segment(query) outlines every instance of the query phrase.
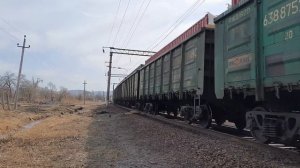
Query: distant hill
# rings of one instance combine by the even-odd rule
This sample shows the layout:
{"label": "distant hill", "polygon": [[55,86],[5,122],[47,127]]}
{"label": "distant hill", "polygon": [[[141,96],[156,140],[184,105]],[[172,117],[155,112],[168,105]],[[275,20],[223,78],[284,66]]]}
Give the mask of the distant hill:
{"label": "distant hill", "polygon": [[81,90],[68,90],[68,93],[72,96],[80,96],[78,95],[83,94],[83,91]]}
{"label": "distant hill", "polygon": [[[83,90],[68,90],[68,93],[72,96],[78,96],[82,94],[83,94]],[[103,91],[94,91],[95,96],[102,96],[103,95]],[[92,92],[90,91],[86,91],[86,94],[92,94]],[[106,92],[104,92],[104,95],[106,95]]]}

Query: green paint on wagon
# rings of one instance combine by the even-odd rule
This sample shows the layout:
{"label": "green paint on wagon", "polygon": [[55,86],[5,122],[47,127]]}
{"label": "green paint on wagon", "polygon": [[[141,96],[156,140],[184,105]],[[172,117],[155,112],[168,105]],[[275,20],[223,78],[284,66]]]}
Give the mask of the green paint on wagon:
{"label": "green paint on wagon", "polygon": [[239,92],[244,88],[253,91],[248,93],[255,95],[257,101],[263,101],[267,88],[274,88],[275,84],[279,84],[282,88],[290,85],[295,86],[299,85],[300,77],[300,49],[299,45],[300,29],[300,0],[266,0],[262,1],[256,0],[244,0],[237,6],[223,13],[215,19],[216,28],[215,43],[215,92],[218,99],[223,99],[225,90],[231,90]]}

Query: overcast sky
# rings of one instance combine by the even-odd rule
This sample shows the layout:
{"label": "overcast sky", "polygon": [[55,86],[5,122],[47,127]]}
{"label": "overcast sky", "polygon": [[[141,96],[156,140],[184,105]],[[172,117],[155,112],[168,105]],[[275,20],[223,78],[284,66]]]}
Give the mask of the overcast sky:
{"label": "overcast sky", "polygon": [[[17,74],[20,60],[21,48],[17,48],[17,43],[23,44],[23,35],[27,34],[27,42],[32,48],[26,49],[25,54],[23,68],[23,72],[29,80],[33,77],[43,79],[43,85],[47,85],[48,82],[52,82],[58,87],[63,86],[69,89],[83,89],[83,80],[87,80],[87,90],[105,90],[107,79],[105,76],[107,69],[105,62],[108,61],[108,52],[102,53],[102,46],[111,46],[123,48],[146,50],[152,49],[157,51],[184,31],[200,19],[208,12],[217,15],[225,11],[230,0],[208,0],[198,6],[190,16],[185,18],[177,28],[159,45],[155,48],[151,47],[159,38],[163,34],[198,0],[82,0],[0,0],[0,75],[2,75],[7,71]],[[114,69],[112,73],[117,74],[128,74],[140,64],[144,62],[146,58],[130,56],[115,55],[113,59],[113,66],[125,68],[120,70]],[[113,78],[112,83],[120,82],[120,78]],[[134,31],[133,35],[129,34],[129,30]],[[129,1],[129,3],[125,17],[124,14]],[[119,1],[120,5],[118,10]]]}

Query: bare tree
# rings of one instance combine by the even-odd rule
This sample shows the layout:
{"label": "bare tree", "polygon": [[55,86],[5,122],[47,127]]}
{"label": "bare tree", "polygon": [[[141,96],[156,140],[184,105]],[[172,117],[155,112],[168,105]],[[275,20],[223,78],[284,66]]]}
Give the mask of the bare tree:
{"label": "bare tree", "polygon": [[47,85],[50,91],[50,98],[53,103],[54,100],[54,96],[55,98],[54,93],[56,90],[56,86],[51,82],[50,81]]}
{"label": "bare tree", "polygon": [[0,78],[0,86],[1,100],[1,104],[3,109],[5,109],[5,103],[4,98],[5,94],[4,83],[5,85],[4,79],[1,75]]}
{"label": "bare tree", "polygon": [[43,87],[45,88],[41,88],[39,89],[40,95],[42,98],[44,103],[46,103],[50,98],[50,89],[49,91],[48,87]]}
{"label": "bare tree", "polygon": [[[61,87],[59,92],[57,92],[57,89],[54,83],[50,82],[46,85],[48,86],[44,88],[39,87],[39,84],[44,81],[38,78],[32,78],[32,80],[28,80],[25,75],[21,75],[20,85],[19,100],[24,101],[26,101],[30,103],[34,102],[38,102],[36,100],[43,101],[44,103],[48,102],[52,102],[56,101],[56,99],[61,102],[62,100],[67,98],[68,96],[68,92],[67,88]],[[5,72],[2,76],[0,74],[0,105],[1,103],[3,109],[10,109],[10,104],[11,100],[15,97],[16,77],[14,73],[9,72]]]}
{"label": "bare tree", "polygon": [[15,74],[10,72],[6,72],[1,78],[0,81],[2,96],[1,100],[3,109],[5,108],[4,98],[5,100],[6,98],[6,103],[7,105],[9,111],[10,109],[10,101],[13,97],[13,92],[16,82],[16,78]]}
{"label": "bare tree", "polygon": [[62,100],[67,98],[68,94],[68,89],[63,87],[60,87],[60,90],[58,94],[58,101],[61,102],[62,102]]}
{"label": "bare tree", "polygon": [[43,82],[44,81],[39,78],[36,79],[32,78],[32,97],[33,101],[36,101],[37,97],[39,97],[39,86],[38,88],[39,83]]}
{"label": "bare tree", "polygon": [[83,94],[81,92],[77,97],[77,99],[81,101],[82,99],[83,101]]}
{"label": "bare tree", "polygon": [[16,84],[16,78],[15,74],[10,72],[6,72],[3,77],[4,84],[3,87],[8,89],[9,93],[8,93],[10,98],[12,98],[14,94],[13,95],[13,90]]}
{"label": "bare tree", "polygon": [[24,101],[31,102],[32,100],[33,85],[32,85],[31,81],[27,80],[28,79],[23,78],[20,83],[19,100]]}

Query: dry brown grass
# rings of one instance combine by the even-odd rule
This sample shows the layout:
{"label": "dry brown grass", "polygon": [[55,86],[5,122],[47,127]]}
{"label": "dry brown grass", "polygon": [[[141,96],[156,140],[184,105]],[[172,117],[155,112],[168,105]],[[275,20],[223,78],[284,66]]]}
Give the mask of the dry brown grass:
{"label": "dry brown grass", "polygon": [[[35,165],[39,162],[43,162],[45,164],[53,165],[55,164],[52,159],[47,158],[54,158],[59,157],[63,160],[62,158],[67,156],[73,158],[69,161],[77,162],[73,160],[74,156],[69,156],[74,154],[74,150],[82,153],[82,158],[78,160],[83,160],[85,153],[83,148],[80,152],[77,148],[84,147],[85,142],[84,139],[86,139],[88,127],[91,121],[91,118],[78,116],[79,115],[65,115],[61,117],[56,116],[47,118],[37,125],[31,129],[25,130],[17,133],[14,138],[16,139],[19,144],[25,144],[15,148],[18,152],[20,154],[19,159],[24,161],[32,158],[33,157],[37,162],[31,165]],[[32,151],[28,151],[28,146],[31,146]],[[15,152],[12,149],[11,152]],[[70,154],[70,150],[73,151]]]}
{"label": "dry brown grass", "polygon": [[[61,104],[66,105],[79,105],[83,106],[84,104],[83,100],[79,100],[75,98],[67,98],[69,99],[64,99],[61,103]],[[105,102],[99,101],[92,101],[86,100],[86,105],[100,105],[104,103]]]}
{"label": "dry brown grass", "polygon": [[77,115],[64,115],[62,116],[57,116],[49,117],[43,120],[35,126],[33,128],[26,130],[18,132],[15,136],[17,138],[36,140],[42,139],[63,138],[69,137],[71,136],[76,137],[81,135],[85,133],[86,129],[89,124],[91,120],[92,119],[88,117],[84,117]]}
{"label": "dry brown grass", "polygon": [[35,118],[39,116],[35,114],[30,114],[22,112],[23,113],[20,113],[12,111],[2,111],[4,110],[0,111],[0,135],[2,134],[6,134],[10,132],[11,131],[15,131],[21,127],[23,125],[35,119]]}
{"label": "dry brown grass", "polygon": [[[88,128],[92,121],[91,114],[91,110],[96,108],[96,105],[86,105],[84,112],[88,114],[76,113],[70,114],[68,110],[69,106],[56,106],[44,108],[38,113],[32,112],[30,111],[31,107],[21,108],[16,112],[8,111],[0,112],[0,129],[8,135],[0,141],[0,167],[82,167],[86,161],[87,153],[85,149],[85,145],[88,134]],[[25,129],[23,126],[35,120],[36,119],[41,119],[39,123],[29,129]],[[8,125],[10,129],[14,128],[14,131],[7,131],[6,128]],[[43,116],[47,116],[47,118],[43,118]],[[77,107],[81,105],[76,105]]]}

